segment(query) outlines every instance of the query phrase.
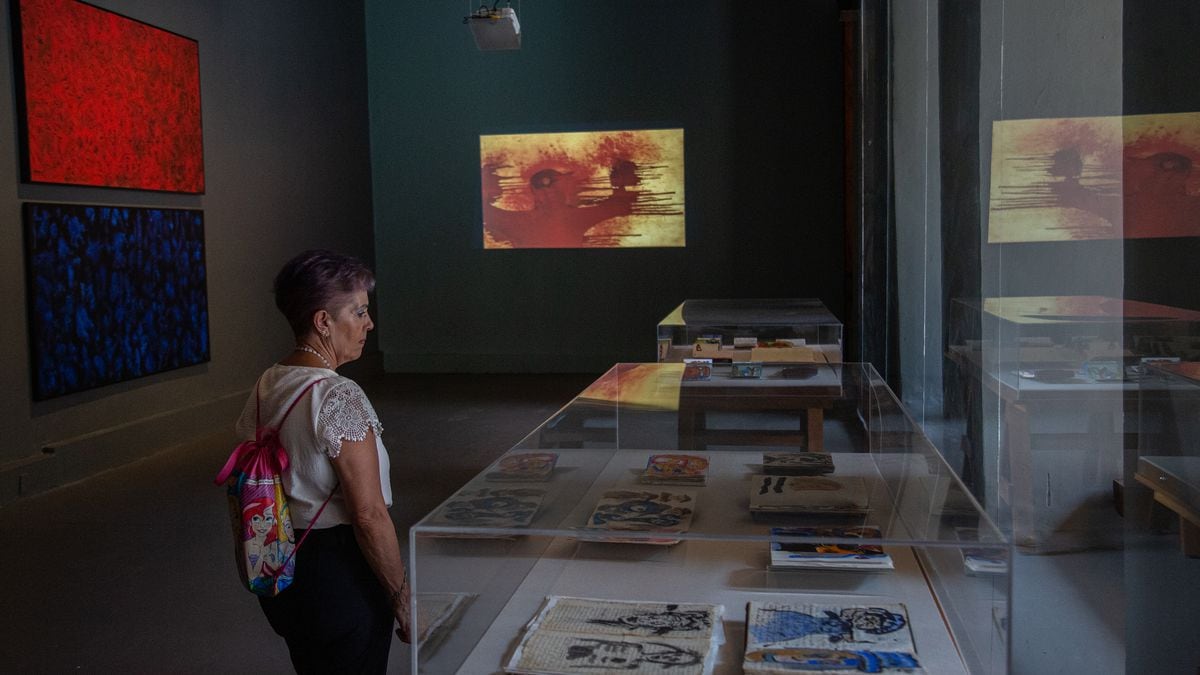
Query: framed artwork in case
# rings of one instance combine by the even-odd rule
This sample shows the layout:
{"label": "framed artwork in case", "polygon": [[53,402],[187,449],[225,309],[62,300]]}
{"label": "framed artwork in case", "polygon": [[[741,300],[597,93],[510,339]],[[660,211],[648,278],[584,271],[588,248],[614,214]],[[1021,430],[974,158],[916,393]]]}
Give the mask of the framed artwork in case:
{"label": "framed artwork in case", "polygon": [[33,203],[24,204],[26,260],[33,391],[34,400],[42,400],[210,361],[203,212],[196,210]]}
{"label": "framed artwork in case", "polygon": [[199,194],[205,191],[202,136],[198,41],[74,0],[18,0],[13,3],[14,42],[23,179],[30,182],[134,189]]}

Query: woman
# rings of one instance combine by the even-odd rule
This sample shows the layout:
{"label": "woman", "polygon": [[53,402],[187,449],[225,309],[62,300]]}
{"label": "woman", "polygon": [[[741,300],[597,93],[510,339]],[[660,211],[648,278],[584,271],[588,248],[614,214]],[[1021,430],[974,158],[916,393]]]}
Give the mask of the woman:
{"label": "woman", "polygon": [[274,631],[285,638],[297,672],[386,672],[393,622],[399,621],[398,635],[407,642],[409,634],[409,590],[395,529],[387,510],[392,501],[388,456],[380,438],[382,429],[375,412],[359,385],[335,372],[338,367],[360,357],[373,323],[368,312],[368,294],[374,287],[374,276],[364,264],[353,258],[326,251],[306,251],[286,263],[274,281],[275,303],[287,319],[295,336],[295,350],[263,373],[246,405],[237,426],[239,438],[254,439],[256,421],[267,427],[277,427],[288,407],[311,382],[317,382],[300,400],[278,433],[290,461],[282,476],[296,539],[312,528],[296,556],[296,571],[292,585],[276,596],[259,600]]}

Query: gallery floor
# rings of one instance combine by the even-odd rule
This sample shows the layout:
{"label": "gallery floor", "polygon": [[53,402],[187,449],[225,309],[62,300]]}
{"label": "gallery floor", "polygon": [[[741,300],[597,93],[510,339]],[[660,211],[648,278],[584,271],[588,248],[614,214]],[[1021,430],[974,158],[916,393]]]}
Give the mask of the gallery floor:
{"label": "gallery floor", "polygon": [[[292,672],[284,644],[270,630],[251,594],[239,588],[235,578],[223,495],[210,481],[233,447],[232,420],[214,420],[211,436],[0,509],[0,608],[0,671],[18,673],[131,673]],[[403,537],[408,527],[569,400],[598,375],[387,376],[354,366],[345,372],[362,383],[380,415],[392,461],[392,480],[396,501],[391,516]],[[397,641],[392,650],[390,673],[408,673],[408,649]]]}

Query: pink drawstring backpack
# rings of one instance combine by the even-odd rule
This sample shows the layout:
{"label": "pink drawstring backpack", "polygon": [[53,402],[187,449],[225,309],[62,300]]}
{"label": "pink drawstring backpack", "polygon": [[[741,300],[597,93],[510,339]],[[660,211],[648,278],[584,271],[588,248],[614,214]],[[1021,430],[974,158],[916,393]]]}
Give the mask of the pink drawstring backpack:
{"label": "pink drawstring backpack", "polygon": [[[258,385],[256,385],[256,424],[255,439],[238,445],[216,477],[215,485],[226,484],[235,546],[235,558],[240,578],[250,591],[260,596],[273,597],[291,585],[295,574],[295,556],[312,526],[296,541],[281,480],[282,473],[288,467],[288,456],[279,439],[279,431],[296,405],[320,380],[316,380],[305,387],[296,397],[286,411],[277,428],[264,428],[259,415]],[[332,491],[313,519],[314,524],[332,496]]]}

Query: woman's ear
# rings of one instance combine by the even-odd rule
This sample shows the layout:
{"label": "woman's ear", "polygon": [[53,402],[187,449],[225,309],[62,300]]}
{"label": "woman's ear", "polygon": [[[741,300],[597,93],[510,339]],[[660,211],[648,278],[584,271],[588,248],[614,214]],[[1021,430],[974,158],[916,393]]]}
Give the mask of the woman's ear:
{"label": "woman's ear", "polygon": [[330,333],[330,316],[327,310],[321,309],[314,313],[312,322],[314,331],[321,337],[328,337]]}

